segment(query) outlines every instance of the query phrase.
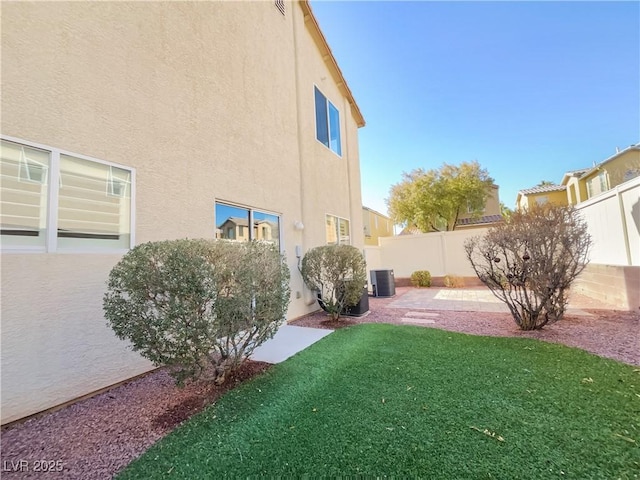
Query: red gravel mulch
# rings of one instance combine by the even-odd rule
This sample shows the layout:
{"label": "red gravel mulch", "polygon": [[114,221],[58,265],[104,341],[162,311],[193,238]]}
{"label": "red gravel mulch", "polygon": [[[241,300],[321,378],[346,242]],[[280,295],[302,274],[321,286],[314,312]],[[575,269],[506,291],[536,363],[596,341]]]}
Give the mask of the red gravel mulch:
{"label": "red gravel mulch", "polygon": [[[212,403],[224,393],[245,381],[267,370],[272,365],[262,362],[247,361],[220,386],[200,383],[189,383],[182,390],[176,386],[172,377],[164,370],[160,369],[107,391],[54,412],[30,419],[23,423],[15,424],[2,432],[1,441],[2,479],[42,478],[53,479],[109,479],[183,421]],[[51,465],[54,470],[45,473],[33,471],[45,465]]]}

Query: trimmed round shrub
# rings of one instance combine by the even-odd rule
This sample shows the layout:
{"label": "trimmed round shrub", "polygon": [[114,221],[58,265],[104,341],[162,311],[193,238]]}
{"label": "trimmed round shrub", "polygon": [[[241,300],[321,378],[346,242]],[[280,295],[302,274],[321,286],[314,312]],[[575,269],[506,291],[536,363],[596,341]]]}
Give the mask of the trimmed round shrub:
{"label": "trimmed round shrub", "polygon": [[363,255],[356,247],[345,245],[327,245],[314,248],[308,251],[302,259],[301,272],[304,281],[309,289],[318,293],[327,311],[331,315],[332,319],[337,320],[346,307],[353,306],[357,304],[362,296],[366,283],[366,263]]}
{"label": "trimmed round shrub", "polygon": [[419,271],[414,271],[411,275],[411,282],[414,287],[431,287],[431,275],[429,271],[425,270],[421,270]]}
{"label": "trimmed round shrub", "polygon": [[158,366],[166,365],[178,384],[182,385],[186,379],[204,378],[222,384],[227,373],[235,368],[261,344],[273,336],[285,318],[290,296],[288,268],[282,256],[273,244],[262,242],[236,242],[205,240],[173,240],[141,244],[130,250],[110,272],[107,291],[103,300],[103,307],[107,321],[118,337],[130,341],[133,349]]}

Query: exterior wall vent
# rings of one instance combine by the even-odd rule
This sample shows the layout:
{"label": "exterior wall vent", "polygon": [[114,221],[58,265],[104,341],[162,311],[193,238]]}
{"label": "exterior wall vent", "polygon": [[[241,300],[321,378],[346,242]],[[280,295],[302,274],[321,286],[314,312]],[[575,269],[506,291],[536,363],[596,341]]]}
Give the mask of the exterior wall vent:
{"label": "exterior wall vent", "polygon": [[276,8],[280,11],[282,15],[285,15],[285,4],[284,0],[275,0],[275,4]]}

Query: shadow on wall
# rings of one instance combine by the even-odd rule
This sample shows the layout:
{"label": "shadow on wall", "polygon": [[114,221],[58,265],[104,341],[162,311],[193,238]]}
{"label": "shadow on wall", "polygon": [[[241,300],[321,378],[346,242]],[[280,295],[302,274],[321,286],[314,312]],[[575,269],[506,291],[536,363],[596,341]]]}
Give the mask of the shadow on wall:
{"label": "shadow on wall", "polygon": [[636,227],[637,232],[640,234],[640,198],[631,208],[632,217]]}

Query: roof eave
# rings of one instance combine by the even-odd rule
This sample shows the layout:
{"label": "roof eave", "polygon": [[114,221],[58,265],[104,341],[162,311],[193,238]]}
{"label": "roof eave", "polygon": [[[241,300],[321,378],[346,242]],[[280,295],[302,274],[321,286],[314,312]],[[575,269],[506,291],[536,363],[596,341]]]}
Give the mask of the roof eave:
{"label": "roof eave", "polygon": [[597,171],[603,167],[606,164],[616,159],[626,153],[633,150],[640,151],[640,143],[637,143],[626,148],[609,157],[598,164],[584,173],[581,177],[586,177]]}
{"label": "roof eave", "polygon": [[305,23],[309,24],[315,34],[314,37],[318,46],[323,54],[323,58],[330,70],[338,78],[338,87],[346,97],[350,105],[352,113],[358,127],[364,127],[366,123],[362,114],[348,85],[339,67],[324,35],[321,30],[316,18],[312,10],[308,0],[300,0],[299,4],[303,11]]}

